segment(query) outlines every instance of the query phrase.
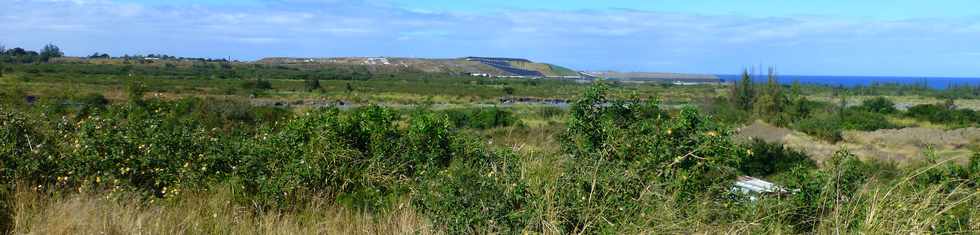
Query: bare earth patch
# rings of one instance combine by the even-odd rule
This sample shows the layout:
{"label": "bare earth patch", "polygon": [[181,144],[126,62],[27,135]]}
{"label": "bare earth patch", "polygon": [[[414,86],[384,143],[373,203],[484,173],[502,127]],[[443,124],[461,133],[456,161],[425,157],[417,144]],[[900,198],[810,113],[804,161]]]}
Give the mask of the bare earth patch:
{"label": "bare earth patch", "polygon": [[880,130],[871,132],[857,131],[844,131],[843,136],[843,141],[836,143],[831,143],[811,137],[803,133],[761,122],[756,122],[750,125],[738,129],[737,139],[744,141],[754,138],[759,139],[772,143],[781,143],[791,148],[803,151],[819,162],[829,159],[835,151],[845,148],[855,154],[865,159],[873,159],[895,161],[902,163],[923,159],[925,151],[932,148],[939,157],[962,157],[971,155],[973,150],[980,142],[980,128],[967,128],[952,130],[919,127],[911,128]]}

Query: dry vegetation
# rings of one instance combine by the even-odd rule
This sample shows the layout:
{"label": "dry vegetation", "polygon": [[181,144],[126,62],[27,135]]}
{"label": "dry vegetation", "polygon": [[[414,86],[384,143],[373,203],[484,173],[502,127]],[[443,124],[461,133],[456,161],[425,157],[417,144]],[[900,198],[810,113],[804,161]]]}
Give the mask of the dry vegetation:
{"label": "dry vegetation", "polygon": [[739,129],[740,133],[739,137],[743,139],[756,138],[775,143],[780,143],[792,148],[802,150],[819,162],[828,159],[837,151],[841,149],[847,149],[859,156],[866,159],[888,160],[903,163],[915,162],[924,160],[928,151],[943,157],[969,157],[980,143],[980,128],[967,128],[948,130],[933,128],[916,127],[897,129],[886,129],[868,132],[864,131],[844,131],[843,140],[837,143],[829,143],[789,129],[773,126],[759,121]]}
{"label": "dry vegetation", "polygon": [[307,205],[296,206],[296,211],[256,212],[251,208],[233,204],[233,195],[225,191],[193,193],[176,198],[157,202],[134,196],[100,193],[74,193],[64,194],[40,192],[21,188],[15,195],[15,234],[303,234],[431,234],[435,231],[431,225],[409,207],[404,205],[382,215],[354,211],[322,199],[315,200]]}

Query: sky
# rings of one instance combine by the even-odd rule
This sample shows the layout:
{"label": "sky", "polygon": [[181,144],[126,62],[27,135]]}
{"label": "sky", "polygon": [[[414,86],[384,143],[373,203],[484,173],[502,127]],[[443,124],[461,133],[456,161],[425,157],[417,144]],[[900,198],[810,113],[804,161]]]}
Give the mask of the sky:
{"label": "sky", "polygon": [[374,56],[451,58],[469,56],[521,57],[587,71],[605,70],[731,74],[753,66],[775,66],[783,74],[812,75],[927,76],[980,77],[980,2],[973,0],[920,1],[900,0],[808,0],[566,0],[560,1],[450,0],[11,0],[0,0],[0,43],[8,48],[21,47],[37,50],[47,43],[58,45],[69,55],[82,56],[97,52],[115,55],[160,53],[188,57],[227,58],[249,60],[278,56],[303,57]]}

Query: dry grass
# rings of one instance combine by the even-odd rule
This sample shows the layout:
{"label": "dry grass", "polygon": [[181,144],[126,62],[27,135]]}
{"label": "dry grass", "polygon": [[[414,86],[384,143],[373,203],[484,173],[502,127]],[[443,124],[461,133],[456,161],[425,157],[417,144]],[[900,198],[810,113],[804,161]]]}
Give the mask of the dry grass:
{"label": "dry grass", "polygon": [[864,159],[874,159],[895,161],[901,163],[913,163],[923,159],[924,153],[928,150],[934,151],[938,156],[947,157],[963,157],[971,155],[980,141],[980,128],[968,128],[949,130],[933,127],[920,127],[897,129],[889,129],[870,132],[860,131],[844,131],[843,136],[843,141],[836,143],[829,143],[809,136],[803,133],[777,127],[761,122],[757,122],[739,129],[739,139],[756,138],[775,143],[781,143],[789,147],[803,151],[819,162],[829,158],[838,150],[845,148]]}
{"label": "dry grass", "polygon": [[[882,96],[891,100],[897,104],[903,104],[911,106],[925,104],[940,104],[946,101],[938,98],[916,95],[907,95],[905,96]],[[980,99],[958,99],[954,103],[961,108],[977,110],[980,110]],[[820,94],[806,97],[811,100],[835,103],[839,101],[837,99],[827,94]],[[848,103],[852,105],[860,104],[865,100],[875,98],[880,96],[848,96]]]}
{"label": "dry grass", "polygon": [[194,194],[167,201],[148,202],[131,198],[107,196],[109,194],[76,194],[60,196],[53,196],[29,190],[17,190],[15,201],[15,234],[431,234],[434,230],[423,219],[407,206],[382,215],[357,212],[327,203],[314,203],[296,211],[284,213],[276,212],[256,213],[251,209],[232,203],[230,194],[222,192]]}

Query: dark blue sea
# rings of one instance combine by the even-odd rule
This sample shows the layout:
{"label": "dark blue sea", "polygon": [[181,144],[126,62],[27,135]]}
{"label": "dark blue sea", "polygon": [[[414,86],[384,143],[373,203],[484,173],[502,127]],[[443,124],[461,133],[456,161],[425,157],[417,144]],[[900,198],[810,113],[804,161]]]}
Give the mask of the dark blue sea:
{"label": "dark blue sea", "polygon": [[[876,83],[881,84],[924,84],[932,88],[939,89],[944,89],[954,85],[961,85],[980,86],[980,78],[961,78],[939,77],[883,77],[861,76],[811,76],[789,75],[781,75],[776,78],[781,84],[790,84],[797,80],[802,84],[810,84],[851,87],[860,86],[869,86]],[[735,81],[741,78],[739,75],[718,75],[718,77],[727,82]],[[759,82],[764,82],[768,79],[764,76],[758,76],[753,79]]]}

